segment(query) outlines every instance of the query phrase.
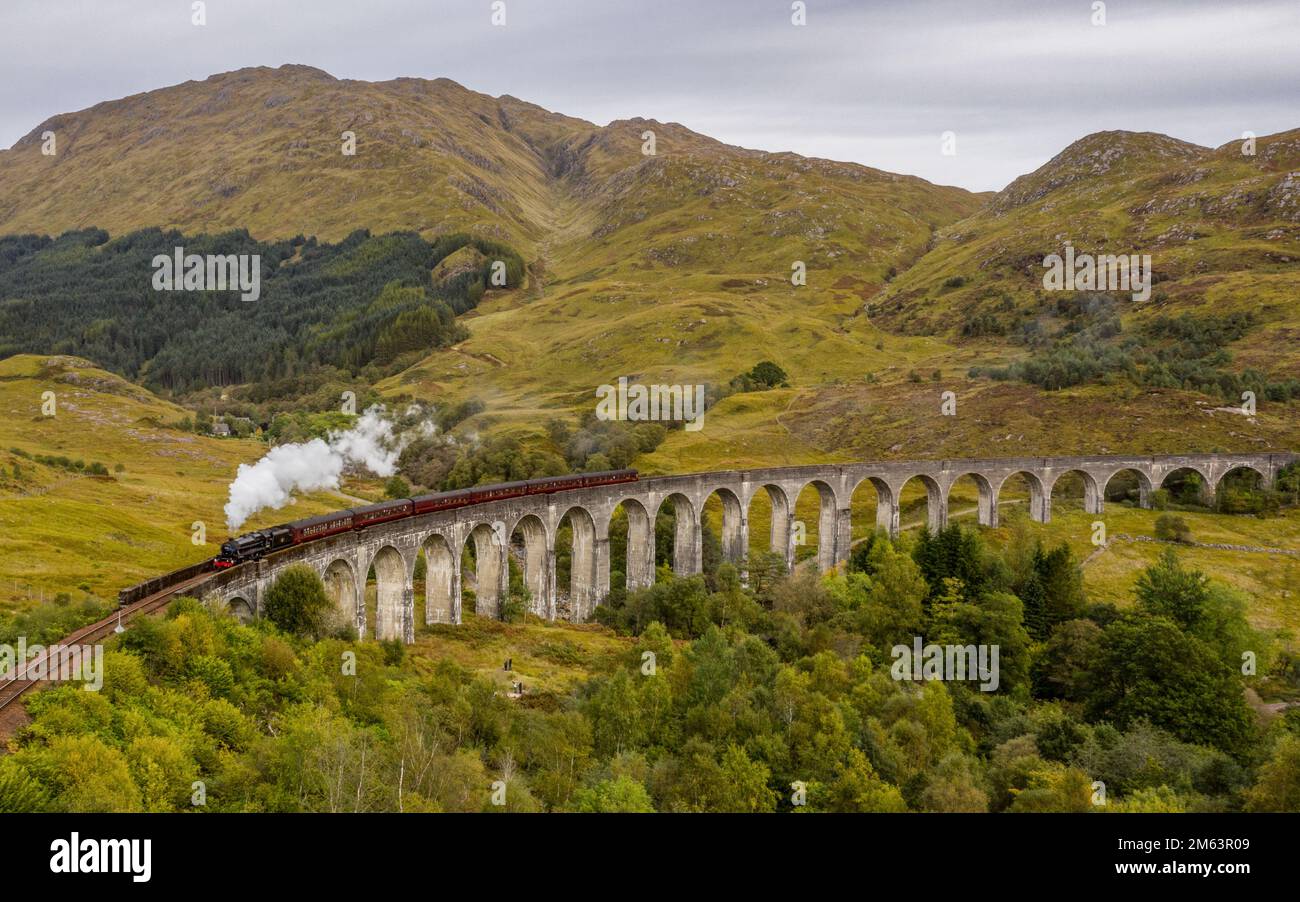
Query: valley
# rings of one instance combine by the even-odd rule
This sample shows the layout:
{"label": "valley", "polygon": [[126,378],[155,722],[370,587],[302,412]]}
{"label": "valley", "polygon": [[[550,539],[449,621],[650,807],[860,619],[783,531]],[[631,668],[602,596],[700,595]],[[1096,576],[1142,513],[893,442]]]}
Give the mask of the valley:
{"label": "valley", "polygon": [[[454,230],[517,247],[524,257],[519,281],[503,289],[486,285],[475,307],[453,300],[464,336],[444,348],[387,357],[386,370],[320,344],[265,355],[289,393],[271,409],[250,407],[248,391],[168,392],[158,363],[124,372],[175,398],[164,414],[125,409],[79,440],[24,430],[1,443],[30,453],[124,457],[141,418],[172,421],[206,412],[266,418],[292,407],[323,415],[339,391],[355,390],[396,407],[414,401],[470,411],[452,427],[461,457],[492,435],[561,457],[550,423],[579,427],[595,406],[597,387],[625,377],[640,383],[720,386],[767,357],[789,374],[789,386],[727,395],[710,405],[700,432],[673,429],[633,463],[645,474],[875,459],[1285,448],[1300,445],[1296,402],[1261,400],[1248,417],[1213,393],[1119,376],[1051,390],[981,374],[1031,357],[1078,328],[1042,287],[1039,260],[1070,241],[1083,251],[1151,250],[1157,279],[1153,300],[1140,304],[1093,292],[1125,334],[1154,318],[1249,310],[1255,322],[1230,343],[1231,369],[1255,366],[1277,381],[1300,372],[1288,342],[1300,329],[1288,297],[1300,286],[1300,238],[1287,170],[1300,164],[1297,132],[1261,137],[1252,157],[1149,134],[1090,135],[996,195],[978,195],[860,166],[728,147],[675,124],[632,119],[599,127],[510,98],[479,95],[449,81],[342,82],[307,66],[232,72],[55,118],[33,130],[65,133],[63,157],[41,159],[33,136],[0,153],[0,200],[26,195],[35,179],[56,180],[41,205],[0,205],[0,229],[12,234],[40,221],[42,232],[96,226],[112,240],[129,228],[244,229],[266,243],[305,233],[336,242],[363,225],[374,238],[340,246],[341,290],[362,300],[388,278],[438,298],[442,280],[486,265],[460,250],[436,265],[424,285],[386,229],[412,229],[430,243]],[[219,522],[212,509],[228,472],[261,454],[257,441],[176,437],[208,475],[177,468],[159,482],[184,485],[185,503],[165,541],[152,525],[132,540],[156,555],[140,557],[130,543],[107,557],[141,571],[202,556],[181,525]],[[230,135],[226,179],[156,193],[173,207],[143,207],[118,190],[82,204],[97,171],[145,191],[154,175],[186,164],[180,130]],[[9,390],[31,392],[39,357],[11,357]],[[328,137],[332,110],[352,111],[334,123],[358,133],[356,156],[345,156]],[[107,163],[122,134],[141,127],[146,139]],[[69,355],[104,344],[88,331],[59,347]],[[231,299],[220,305],[230,330],[246,312]],[[341,319],[333,342],[356,342],[355,330]],[[128,476],[95,483],[98,492],[121,492]],[[75,584],[108,590],[80,565]],[[363,172],[374,188],[361,195],[348,187]],[[955,395],[956,417],[941,413],[943,392]],[[19,598],[45,591],[36,580],[26,589],[10,580]],[[796,261],[807,269],[806,285],[790,284]],[[345,368],[313,374],[313,357]],[[303,268],[298,249],[276,267]],[[237,342],[205,327],[208,344]],[[653,156],[642,152],[646,130],[655,133]],[[162,499],[162,487],[149,484],[142,499]],[[47,506],[65,490],[40,487]],[[434,191],[410,191],[417,173]],[[55,577],[50,595],[73,588]],[[28,329],[13,311],[9,331]],[[288,512],[316,509],[306,498]],[[310,172],[312,190],[293,187]]]}
{"label": "valley", "polygon": [[[973,192],[863,165],[731,146],[677,123],[630,117],[600,125],[441,79],[346,80],[306,65],[240,69],[50,117],[0,156],[0,622],[6,634],[58,635],[111,611],[120,588],[217,554],[235,473],[276,450],[333,442],[374,404],[401,425],[397,471],[382,476],[351,465],[335,490],[293,491],[284,507],[257,507],[238,533],[386,499],[629,466],[645,476],[866,461],[1290,451],[1300,449],[1300,129],[1209,148],[1152,132],[1086,133],[999,192]],[[528,614],[529,540],[505,544],[500,619],[477,605],[482,548],[469,540],[442,559],[416,547],[414,571],[358,552],[352,602],[328,574],[298,572],[303,594],[243,624],[225,607],[182,598],[109,641],[107,691],[87,700],[67,686],[31,694],[0,755],[0,810],[183,811],[193,778],[211,779],[215,811],[790,811],[786,787],[808,779],[815,811],[1088,811],[1092,777],[1112,781],[1115,810],[1284,810],[1300,681],[1300,516],[1292,471],[1284,486],[1232,483],[1210,508],[1187,475],[1150,488],[1159,502],[1141,509],[1137,484],[1110,486],[1103,513],[1085,513],[1083,483],[1061,482],[1046,523],[1033,522],[1028,480],[998,495],[999,526],[978,526],[975,480],[953,485],[949,529],[930,534],[921,480],[901,492],[898,538],[875,531],[878,497],[868,481],[853,494],[844,566],[817,573],[820,501],[811,483],[793,501],[796,567],[770,555],[771,501],[760,491],[748,510],[747,580],[721,554],[724,518],[718,495],[701,507],[701,566],[673,576],[677,514],[654,517],[656,585],[626,590],[627,542],[606,561],[616,578],[586,623]],[[1006,648],[1004,691],[992,699],[960,684],[903,685],[890,675],[889,648],[921,636]],[[153,291],[152,258],[185,251],[260,259],[257,301],[233,291]],[[700,427],[599,418],[602,387],[678,385],[707,399]],[[1059,290],[1044,274],[1063,249],[1150,261],[1150,284]],[[569,520],[553,524],[559,610],[569,612],[589,539]],[[443,591],[454,560],[462,622],[426,622],[427,597]],[[376,626],[400,597],[414,632],[356,635],[357,605]],[[499,806],[479,791],[499,777],[511,800]],[[1259,654],[1260,672],[1241,670],[1242,653]]]}

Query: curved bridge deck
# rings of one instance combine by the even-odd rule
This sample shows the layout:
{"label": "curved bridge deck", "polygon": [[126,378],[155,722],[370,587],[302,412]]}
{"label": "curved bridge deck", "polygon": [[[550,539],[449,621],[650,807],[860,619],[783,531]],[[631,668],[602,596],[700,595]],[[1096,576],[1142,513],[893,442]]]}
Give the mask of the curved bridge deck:
{"label": "curved bridge deck", "polygon": [[[1052,492],[1062,475],[1075,472],[1083,479],[1086,511],[1101,514],[1107,483],[1124,470],[1136,476],[1142,506],[1149,506],[1149,494],[1176,470],[1189,469],[1199,474],[1210,499],[1225,475],[1239,467],[1256,471],[1270,487],[1283,467],[1300,458],[1294,453],[1141,455],[927,460],[753,469],[646,478],[630,483],[491,502],[402,520],[301,545],[214,575],[200,585],[199,595],[228,603],[241,616],[257,615],[267,589],[286,565],[307,564],[321,576],[335,602],[355,622],[360,635],[415,641],[414,573],[422,552],[425,560],[425,622],[461,622],[462,554],[471,541],[478,570],[474,581],[477,613],[496,617],[507,594],[512,544],[521,563],[533,613],[553,620],[562,613],[556,582],[556,537],[565,522],[572,527],[572,560],[567,617],[586,620],[610,590],[610,523],[620,506],[628,519],[627,588],[650,586],[655,581],[655,517],[667,504],[675,514],[674,572],[685,575],[699,573],[702,565],[701,514],[707,499],[716,494],[722,502],[722,552],[726,560],[741,564],[749,551],[749,505],[759,491],[767,492],[773,510],[769,547],[793,565],[796,538],[794,503],[805,487],[814,486],[820,499],[817,562],[826,570],[848,558],[853,525],[850,504],[855,489],[869,480],[877,495],[876,526],[896,536],[900,526],[900,498],[905,485],[917,479],[927,492],[929,526],[939,528],[947,523],[949,491],[957,480],[968,475],[979,489],[979,523],[997,526],[999,493],[1009,478],[1021,473],[1030,490],[1030,516],[1041,523],[1050,520]],[[373,567],[377,589],[374,624],[367,623],[365,588]]]}

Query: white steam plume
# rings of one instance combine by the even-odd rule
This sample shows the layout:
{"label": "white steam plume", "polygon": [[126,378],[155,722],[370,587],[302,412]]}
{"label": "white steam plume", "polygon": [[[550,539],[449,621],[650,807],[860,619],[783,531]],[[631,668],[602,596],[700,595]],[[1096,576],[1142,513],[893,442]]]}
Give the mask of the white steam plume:
{"label": "white steam plume", "polygon": [[349,430],[329,433],[328,438],[276,446],[255,464],[240,464],[236,477],[229,487],[229,499],[224,508],[228,528],[233,532],[257,512],[266,508],[278,509],[293,501],[293,492],[308,492],[338,488],[344,468],[348,465],[361,465],[379,477],[388,477],[396,472],[398,458],[409,437],[396,436],[393,423],[384,416],[383,408],[376,406],[367,409]]}

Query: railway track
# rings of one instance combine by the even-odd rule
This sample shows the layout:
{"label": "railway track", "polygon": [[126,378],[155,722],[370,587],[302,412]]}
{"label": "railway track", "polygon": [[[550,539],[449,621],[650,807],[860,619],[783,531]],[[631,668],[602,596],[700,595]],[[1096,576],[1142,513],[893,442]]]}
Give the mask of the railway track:
{"label": "railway track", "polygon": [[[110,615],[96,622],[80,628],[58,640],[57,645],[66,646],[92,644],[112,634],[120,623],[125,624],[136,617],[150,613],[162,607],[175,596],[212,577],[212,572],[204,572],[188,578],[120,608]],[[21,665],[12,676],[0,677],[0,711],[17,701],[25,693],[38,684],[52,682],[47,679],[27,679],[25,675],[38,665],[46,663],[51,658],[48,646],[38,655]]]}

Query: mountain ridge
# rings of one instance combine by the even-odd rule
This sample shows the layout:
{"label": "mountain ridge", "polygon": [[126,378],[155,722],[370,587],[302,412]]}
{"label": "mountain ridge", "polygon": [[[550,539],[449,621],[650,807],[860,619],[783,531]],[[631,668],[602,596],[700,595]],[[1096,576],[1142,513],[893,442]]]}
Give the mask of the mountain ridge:
{"label": "mountain ridge", "polygon": [[[470,336],[379,382],[381,394],[454,404],[476,399],[488,407],[464,427],[472,434],[495,430],[541,435],[544,423],[588,410],[592,389],[625,375],[656,383],[725,385],[763,358],[782,366],[795,388],[730,397],[711,414],[709,435],[674,433],[648,464],[660,472],[707,462],[789,463],[809,454],[975,453],[980,429],[991,428],[1017,451],[1050,452],[1064,439],[1063,426],[1083,416],[1092,432],[1070,439],[1090,448],[1171,447],[1187,416],[1223,399],[1166,385],[1159,393],[1096,385],[1045,394],[1025,385],[991,385],[968,374],[976,367],[1011,364],[1037,352],[1021,331],[1034,325],[1044,343],[1070,333],[1041,285],[1041,260],[1069,238],[1080,251],[1153,253],[1156,285],[1148,308],[1116,308],[1127,326],[1168,314],[1251,311],[1257,320],[1231,348],[1239,363],[1282,375],[1300,372],[1300,359],[1286,345],[1300,325],[1286,305],[1296,292],[1300,241],[1293,205],[1300,182],[1300,130],[1259,138],[1256,157],[1242,157],[1234,142],[1212,149],[1151,132],[1101,132],[1084,136],[1000,192],[977,194],[857,164],[733,147],[675,124],[634,117],[599,126],[505,95],[493,99],[447,79],[341,80],[308,66],[240,70],[95,106],[93,112],[53,117],[72,133],[62,159],[0,152],[0,232],[93,224],[120,236],[127,226],[177,228],[188,234],[241,228],[256,234],[344,236],[359,228],[434,236],[463,231],[519,249],[528,265],[527,286],[486,293],[479,307],[459,318]],[[943,429],[927,398],[944,387],[963,397],[981,428]],[[1252,420],[1232,418],[1224,438],[1277,442],[1286,405]],[[1102,403],[1120,404],[1129,418],[1113,429],[1097,425]],[[358,155],[342,156],[337,138],[351,126],[358,135]],[[655,131],[656,155],[640,152],[646,129]],[[802,265],[807,284],[791,282]],[[1151,436],[1130,434],[1139,421]]]}
{"label": "mountain ridge", "polygon": [[[497,238],[537,244],[545,237],[550,192],[571,183],[579,200],[641,164],[640,130],[654,129],[659,154],[772,165],[813,166],[832,178],[890,178],[964,200],[970,192],[853,164],[733,147],[676,124],[634,117],[599,126],[507,95],[492,97],[446,79],[398,78],[382,82],[340,79],[312,66],[292,65],[240,69],[96,104],[84,110],[51,116],[0,155],[0,231],[53,233],[94,224],[115,234],[151,225],[205,231],[244,227],[258,238],[289,237],[301,232],[337,240],[358,226],[445,233],[466,224]],[[41,157],[42,132],[56,133],[56,155]],[[341,154],[343,131],[357,134],[356,156]],[[60,203],[42,193],[76,199],[75,208]]]}
{"label": "mountain ridge", "polygon": [[881,300],[883,321],[893,328],[920,334],[960,334],[976,317],[984,317],[984,333],[1009,334],[1047,302],[1041,283],[1044,255],[1059,253],[1067,240],[1081,253],[1150,254],[1156,286],[1153,305],[1124,307],[1126,316],[1140,317],[1156,311],[1224,308],[1264,313],[1264,319],[1290,320],[1290,314],[1280,308],[1287,291],[1300,286],[1300,136],[1299,128],[1255,138],[1254,155],[1244,154],[1242,140],[1209,149],[1153,133],[1101,132],[1076,141],[1040,168],[1015,180],[984,208],[937,233],[934,250],[892,284]]}

